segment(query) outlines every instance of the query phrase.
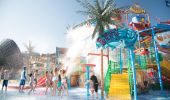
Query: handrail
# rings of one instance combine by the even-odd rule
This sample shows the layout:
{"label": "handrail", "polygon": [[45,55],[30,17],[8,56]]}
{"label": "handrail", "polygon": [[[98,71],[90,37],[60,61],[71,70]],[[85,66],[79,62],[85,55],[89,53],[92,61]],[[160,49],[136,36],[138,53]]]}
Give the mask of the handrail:
{"label": "handrail", "polygon": [[120,73],[120,67],[117,62],[110,61],[112,67],[111,68],[112,74],[116,74]]}
{"label": "handrail", "polygon": [[107,96],[108,94],[110,85],[111,75],[111,61],[109,61],[109,63],[106,75],[104,81],[105,85],[104,83],[104,89]]}
{"label": "handrail", "polygon": [[108,69],[107,70],[104,82],[105,82],[104,87],[105,92],[108,96],[109,89],[110,87],[111,75],[111,74],[120,73],[120,68],[118,67],[118,63],[117,62],[109,61]]}
{"label": "handrail", "polygon": [[[109,63],[105,78],[104,83],[105,81],[104,88],[106,95],[108,95],[109,89],[110,88],[111,74],[119,74],[120,73],[120,69],[117,62],[109,61]],[[130,92],[132,96],[133,92],[133,83],[132,85],[133,81],[132,76],[132,71],[130,65],[130,61],[128,61],[128,76],[130,88]]]}

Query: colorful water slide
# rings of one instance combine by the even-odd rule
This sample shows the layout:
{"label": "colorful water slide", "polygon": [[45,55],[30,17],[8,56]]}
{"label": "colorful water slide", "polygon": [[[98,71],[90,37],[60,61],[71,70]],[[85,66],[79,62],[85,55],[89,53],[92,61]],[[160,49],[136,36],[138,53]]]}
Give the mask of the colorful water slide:
{"label": "colorful water slide", "polygon": [[37,87],[44,86],[45,85],[46,77],[44,76],[40,78],[39,79],[37,83]]}
{"label": "colorful water slide", "polygon": [[112,74],[111,79],[109,91],[108,96],[109,96],[109,100],[114,100],[112,99],[117,100],[131,100],[130,89],[130,87],[128,79],[128,74],[126,73],[122,73],[124,74]]}

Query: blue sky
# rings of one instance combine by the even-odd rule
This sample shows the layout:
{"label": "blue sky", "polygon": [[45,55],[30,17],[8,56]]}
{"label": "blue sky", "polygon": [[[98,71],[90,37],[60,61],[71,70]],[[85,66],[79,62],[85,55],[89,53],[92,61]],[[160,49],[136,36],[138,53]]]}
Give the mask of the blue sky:
{"label": "blue sky", "polygon": [[[68,46],[66,42],[65,34],[67,26],[80,23],[83,20],[88,18],[76,13],[76,11],[82,9],[78,3],[74,0],[0,0],[0,41],[5,38],[10,38],[14,40],[19,46],[22,52],[26,50],[23,44],[28,42],[30,40],[36,48],[35,49],[36,52],[44,53],[51,52],[55,52],[55,48],[56,46],[61,47],[66,47]],[[164,0],[116,0],[117,6],[120,6],[132,4],[135,2],[139,3],[142,7],[146,9],[151,14],[152,22],[155,23],[155,17],[157,17],[164,21],[170,19],[170,8],[166,7],[165,4]]]}

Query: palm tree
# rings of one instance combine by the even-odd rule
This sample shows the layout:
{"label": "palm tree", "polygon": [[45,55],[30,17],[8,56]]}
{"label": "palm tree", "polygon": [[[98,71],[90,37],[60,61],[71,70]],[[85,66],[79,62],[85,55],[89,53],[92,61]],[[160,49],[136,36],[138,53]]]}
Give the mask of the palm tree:
{"label": "palm tree", "polygon": [[28,53],[27,58],[27,65],[28,71],[26,72],[30,73],[31,71],[30,64],[31,66],[31,59],[33,55],[33,51],[35,47],[33,46],[31,41],[29,41],[28,45],[26,44],[24,44],[25,48],[26,48]]}
{"label": "palm tree", "polygon": [[99,0],[94,0],[94,5],[93,5],[86,0],[77,0],[78,4],[79,2],[85,10],[83,11],[79,11],[77,12],[88,16],[89,18],[83,22],[75,26],[74,28],[82,26],[88,24],[93,25],[91,24],[95,24],[95,26],[92,36],[93,39],[96,35],[97,34],[101,35],[104,31],[106,29],[110,29],[110,25],[112,25],[121,26],[120,19],[120,13],[117,13],[118,8],[116,8],[116,4],[115,4],[114,0],[106,0],[105,2],[102,0],[101,1],[100,3]]}
{"label": "palm tree", "polygon": [[[89,18],[83,22],[75,26],[74,28],[89,24],[92,25],[93,23],[95,27],[92,35],[92,39],[97,35],[95,34],[102,35],[105,30],[106,29],[110,29],[110,25],[114,25],[120,27],[121,25],[120,17],[120,13],[117,13],[118,8],[116,8],[116,4],[115,4],[114,0],[99,0],[101,1],[97,0],[94,0],[94,5],[93,5],[89,2],[86,0],[77,0],[78,4],[79,2],[85,10],[83,11],[77,11],[80,13],[88,16]],[[101,92],[103,98],[104,96],[104,85],[103,81],[104,83],[103,68],[103,50],[101,50],[101,83],[102,90]]]}

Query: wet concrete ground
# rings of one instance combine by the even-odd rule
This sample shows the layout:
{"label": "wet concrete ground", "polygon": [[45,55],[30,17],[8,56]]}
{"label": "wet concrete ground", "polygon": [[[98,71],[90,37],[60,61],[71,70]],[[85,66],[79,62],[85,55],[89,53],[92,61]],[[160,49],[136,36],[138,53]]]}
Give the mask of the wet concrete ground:
{"label": "wet concrete ground", "polygon": [[[29,95],[28,96],[28,91],[30,90],[25,90],[25,93],[19,93],[17,89],[13,88],[9,88],[6,95],[4,93],[0,93],[0,100],[101,100],[106,100],[106,98],[101,99],[101,90],[98,91],[99,95],[99,98],[97,99],[96,96],[92,97],[93,96],[86,96],[86,88],[72,88],[69,90],[69,94],[67,97],[65,93],[63,96],[64,97],[58,96],[51,96],[50,94],[50,90],[49,90],[47,95],[45,95],[45,88],[37,88],[35,92]],[[165,91],[165,97],[161,96],[161,92],[159,91],[154,91],[152,90],[147,93],[140,95],[138,95],[138,100],[170,100],[170,91]],[[118,99],[114,99],[112,100],[116,100]],[[1,83],[0,85],[1,87]]]}
{"label": "wet concrete ground", "polygon": [[50,91],[50,89],[47,94],[46,96],[45,93],[45,88],[37,88],[35,92],[30,94],[29,96],[28,94],[28,90],[24,90],[26,91],[23,93],[19,93],[18,90],[14,89],[9,89],[6,95],[4,94],[6,93],[1,93],[0,96],[0,100],[105,100],[106,99],[101,99],[100,94],[101,91],[99,89],[99,98],[97,99],[96,96],[92,97],[93,96],[86,96],[86,89],[84,88],[73,88],[69,90],[69,94],[70,95],[66,96],[66,92],[62,97],[57,95],[55,96],[51,96]]}

